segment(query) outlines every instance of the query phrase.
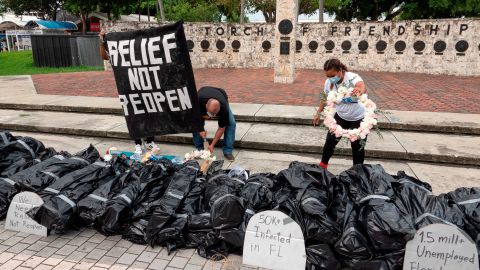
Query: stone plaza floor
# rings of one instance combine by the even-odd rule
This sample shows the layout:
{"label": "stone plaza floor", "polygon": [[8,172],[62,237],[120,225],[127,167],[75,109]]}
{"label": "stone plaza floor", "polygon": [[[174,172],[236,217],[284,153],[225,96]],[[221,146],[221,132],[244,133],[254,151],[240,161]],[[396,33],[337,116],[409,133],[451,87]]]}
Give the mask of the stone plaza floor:
{"label": "stone plaza floor", "polygon": [[[480,113],[480,77],[471,77],[402,73],[360,71],[359,73],[366,83],[370,96],[377,104],[380,109],[387,110],[418,111],[468,113]],[[213,86],[226,89],[229,95],[230,102],[314,106],[318,104],[319,94],[323,89],[325,78],[323,70],[297,70],[297,77],[294,84],[273,84],[273,69],[194,69],[197,88],[204,86]],[[97,71],[89,72],[50,74],[32,75],[32,79],[39,94],[116,97],[117,93],[113,72]]]}
{"label": "stone plaza floor", "polygon": [[[167,269],[173,270],[183,269],[192,270],[201,269],[210,270],[221,269],[230,270],[242,268],[241,256],[231,255],[226,259],[217,262],[204,259],[198,255],[194,249],[183,249],[169,254],[165,248],[159,247],[153,248],[149,246],[134,244],[117,236],[105,237],[93,229],[85,228],[78,231],[71,231],[63,235],[51,235],[47,237],[42,237],[4,229],[5,219],[0,222],[0,270],[25,270],[29,269],[44,270],[54,269],[59,270],[75,269],[80,270],[102,270],[109,269],[113,270],[142,269],[160,270]],[[249,269],[243,266],[244,269]]]}

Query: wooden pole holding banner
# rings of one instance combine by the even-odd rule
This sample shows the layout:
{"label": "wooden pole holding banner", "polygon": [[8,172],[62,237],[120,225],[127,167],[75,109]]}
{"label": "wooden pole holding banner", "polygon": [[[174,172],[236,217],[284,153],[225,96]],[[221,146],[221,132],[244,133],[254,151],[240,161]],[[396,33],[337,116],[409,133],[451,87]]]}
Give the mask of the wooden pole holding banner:
{"label": "wooden pole holding banner", "polygon": [[[203,164],[202,163],[200,170],[202,171],[200,172],[206,173],[207,170],[211,163],[210,160],[205,160]],[[209,148],[209,144],[207,139],[205,137],[204,140],[204,150],[208,150]],[[211,154],[213,154],[212,152]]]}

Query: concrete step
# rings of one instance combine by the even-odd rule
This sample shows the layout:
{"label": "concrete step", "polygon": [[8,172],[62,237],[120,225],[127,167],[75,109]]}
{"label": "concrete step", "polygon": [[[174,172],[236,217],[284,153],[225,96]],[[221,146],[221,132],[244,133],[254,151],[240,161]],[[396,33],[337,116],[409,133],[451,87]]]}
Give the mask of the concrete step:
{"label": "concrete step", "polygon": [[[380,138],[376,133],[369,136],[366,148],[366,157],[374,158],[430,162],[480,166],[480,136],[385,130]],[[88,136],[129,139],[128,131],[123,116],[43,111],[13,110],[0,110],[0,129]],[[327,131],[323,128],[310,126],[247,122],[241,122],[237,124],[236,141],[236,147],[255,150],[269,150],[277,152],[297,152],[318,154],[322,152]],[[177,134],[158,137],[156,141],[192,144],[191,134]],[[350,156],[351,152],[349,144],[342,141],[337,147],[336,155]],[[216,123],[208,121],[206,128],[211,138],[216,130]]]}
{"label": "concrete step", "polygon": [[[480,175],[480,168],[475,168],[467,166],[454,166],[442,164],[436,164],[406,161],[375,159],[368,159],[367,164],[381,164],[389,174],[395,174],[399,171],[404,171],[409,175],[416,177],[431,184],[435,194],[445,193],[453,190],[459,187],[467,187],[478,186],[478,175]],[[282,170],[287,168],[292,161],[298,161],[310,163],[319,163],[319,155],[296,152],[284,153],[243,149],[234,152],[236,158],[234,162],[225,161],[224,167],[227,168],[237,165],[249,170],[253,173],[263,173],[268,172],[277,173]],[[119,149],[132,149],[134,144],[129,140],[65,135],[23,132],[14,132],[14,135],[25,136],[30,136],[40,140],[48,147],[53,147],[58,150],[64,150],[73,153],[80,151],[92,143],[102,154],[113,145]],[[167,143],[159,143],[161,153],[167,155],[182,155],[192,150],[190,145]],[[329,169],[332,173],[337,174],[351,167],[351,158],[335,157],[331,159]],[[217,149],[216,155],[221,158],[221,149]]]}
{"label": "concrete step", "polygon": [[[379,120],[380,128],[384,130],[398,130],[445,133],[480,135],[480,115],[470,114],[427,112],[395,111],[387,111],[387,114],[380,116]],[[34,95],[23,92],[18,95],[8,95],[0,97],[0,109],[40,110],[47,111],[106,114],[115,115],[122,115],[122,110],[117,98],[93,97],[48,95]],[[279,105],[261,104],[252,104],[234,103],[230,104],[238,122],[244,122],[275,123],[279,124],[302,125],[308,126],[312,124],[312,120],[316,107]]]}

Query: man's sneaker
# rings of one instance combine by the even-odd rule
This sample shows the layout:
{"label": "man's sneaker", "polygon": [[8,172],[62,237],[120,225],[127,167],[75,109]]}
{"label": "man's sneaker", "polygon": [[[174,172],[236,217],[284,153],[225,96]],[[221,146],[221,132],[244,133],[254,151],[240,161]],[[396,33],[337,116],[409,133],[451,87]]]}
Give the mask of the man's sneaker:
{"label": "man's sneaker", "polygon": [[226,159],[230,161],[234,161],[235,159],[233,155],[234,154],[229,153],[231,154],[228,154],[224,153],[225,160]]}
{"label": "man's sneaker", "polygon": [[139,156],[141,156],[143,154],[143,150],[141,145],[140,144],[136,144],[138,145],[135,145],[135,152],[133,152]]}
{"label": "man's sneaker", "polygon": [[149,143],[145,143],[145,146],[147,151],[151,151],[155,149],[158,149],[158,146],[153,142]]}

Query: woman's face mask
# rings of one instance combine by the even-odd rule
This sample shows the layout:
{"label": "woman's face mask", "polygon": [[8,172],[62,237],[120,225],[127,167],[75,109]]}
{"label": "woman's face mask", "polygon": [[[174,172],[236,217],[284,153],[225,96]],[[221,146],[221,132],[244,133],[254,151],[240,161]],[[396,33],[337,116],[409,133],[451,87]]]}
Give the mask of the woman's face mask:
{"label": "woman's face mask", "polygon": [[336,76],[329,78],[330,82],[333,84],[337,84],[341,79],[337,74]]}
{"label": "woman's face mask", "polygon": [[338,71],[333,70],[329,70],[326,74],[329,80],[332,84],[336,84],[342,80],[342,76],[338,74],[343,74],[342,70]]}

